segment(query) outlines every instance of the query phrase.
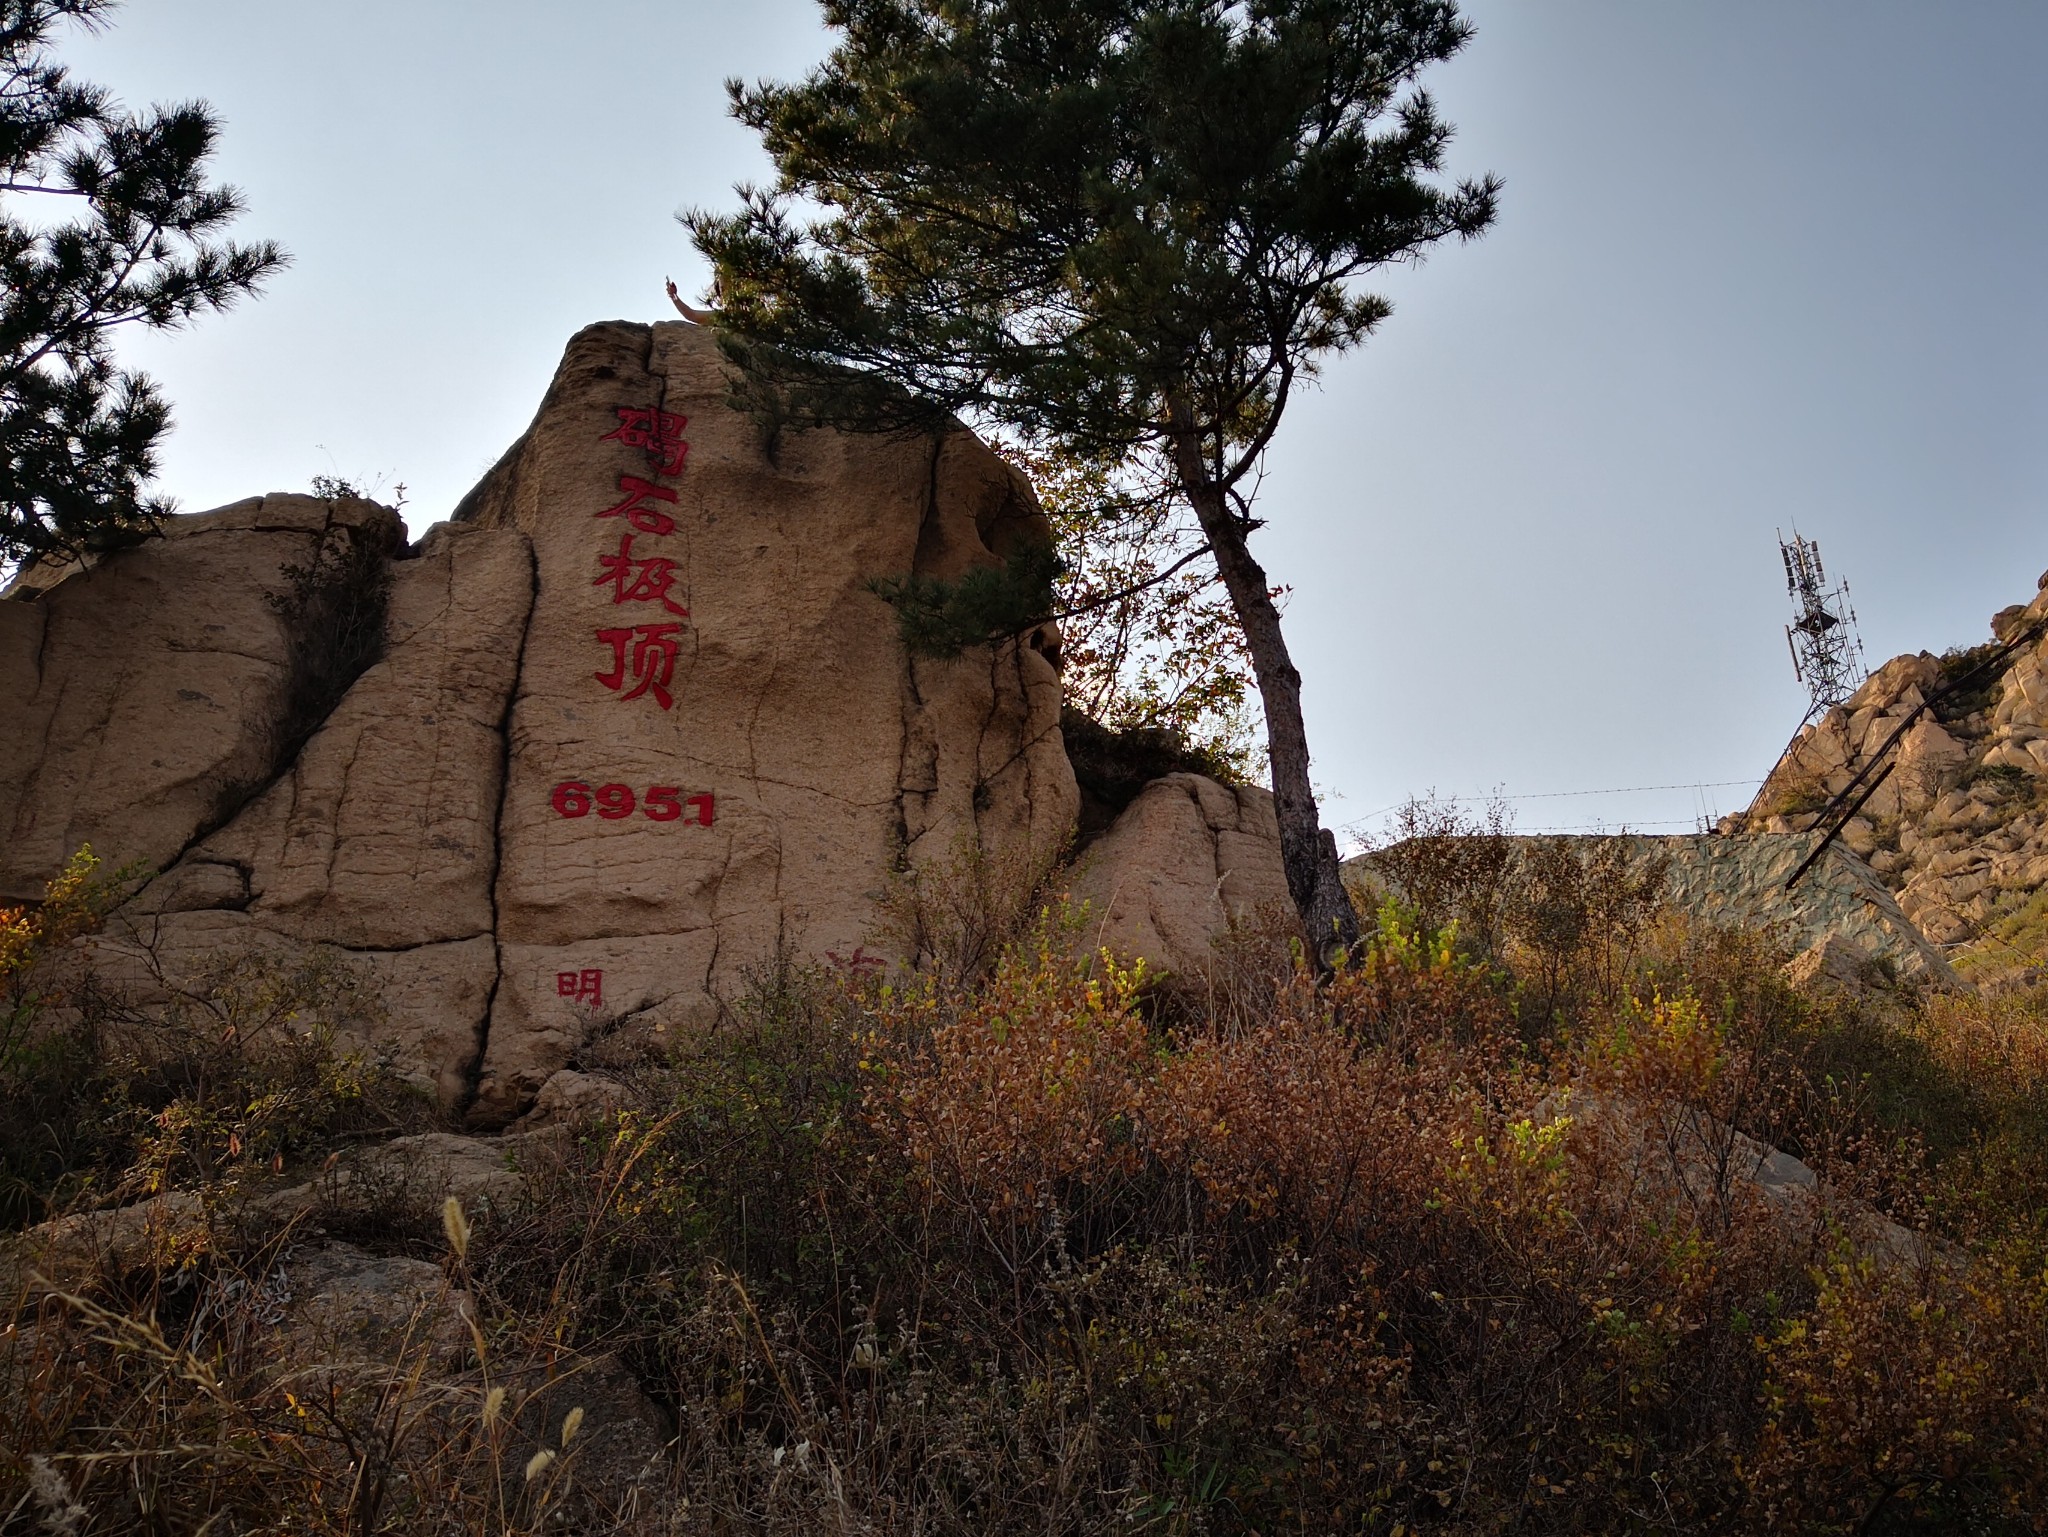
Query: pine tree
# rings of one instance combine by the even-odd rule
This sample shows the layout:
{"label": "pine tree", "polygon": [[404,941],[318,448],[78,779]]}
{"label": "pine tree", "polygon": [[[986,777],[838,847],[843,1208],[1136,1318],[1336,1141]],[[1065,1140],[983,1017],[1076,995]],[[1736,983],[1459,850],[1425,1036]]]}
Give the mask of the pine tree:
{"label": "pine tree", "polygon": [[827,0],[824,17],[840,38],[826,61],[801,83],[731,84],[735,116],[759,133],[778,173],[773,189],[744,188],[738,213],[689,212],[684,219],[714,270],[714,301],[755,407],[783,422],[927,430],[954,414],[1083,459],[1147,462],[1189,502],[1243,628],[1265,712],[1273,787],[1291,896],[1326,958],[1358,928],[1312,794],[1300,687],[1268,579],[1248,547],[1258,469],[1293,393],[1326,357],[1360,345],[1390,310],[1357,282],[1365,273],[1490,225],[1499,191],[1494,179],[1437,185],[1449,134],[1417,76],[1463,48],[1472,30],[1450,0]]}
{"label": "pine tree", "polygon": [[120,326],[172,329],[252,292],[287,259],[272,242],[238,246],[215,238],[243,209],[234,189],[207,184],[205,169],[220,127],[203,102],[124,112],[103,89],[75,82],[51,52],[52,35],[64,23],[103,25],[114,0],[0,0],[0,369],[0,564],[106,550],[148,535],[170,506],[147,492],[170,409],[150,379],[115,365],[111,343]]}

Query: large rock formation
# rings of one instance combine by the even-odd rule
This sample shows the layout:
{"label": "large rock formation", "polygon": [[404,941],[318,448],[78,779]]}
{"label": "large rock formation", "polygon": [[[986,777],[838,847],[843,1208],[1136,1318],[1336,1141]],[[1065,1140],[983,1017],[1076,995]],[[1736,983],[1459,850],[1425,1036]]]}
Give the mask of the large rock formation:
{"label": "large rock formation", "polygon": [[[2048,635],[2043,635],[1978,682],[1946,698],[1914,720],[1891,754],[1895,765],[1841,837],[1897,896],[1900,909],[1966,972],[1990,978],[2040,976],[2048,965],[2048,803]],[[1747,812],[1726,826],[1778,832],[1804,831],[1930,697],[1988,657],[1997,643],[2048,617],[2048,576],[2031,604],[2012,606],[1993,618],[1994,645],[1937,656],[1926,653],[1898,657],[1880,667],[1848,701],[1803,730],[1788,748]]]}
{"label": "large rock formation", "polygon": [[481,1125],[518,1115],[596,1032],[661,1032],[705,1022],[745,969],[784,946],[819,955],[874,942],[877,900],[902,864],[954,859],[967,848],[1052,850],[1072,827],[1079,799],[1059,735],[1059,679],[1038,638],[936,662],[909,658],[869,579],[908,572],[951,577],[1049,533],[1024,481],[964,430],[925,439],[796,433],[773,443],[725,402],[726,370],[711,333],[686,324],[592,326],[574,338],[534,423],[453,516],[389,567],[385,651],[292,752],[293,670],[307,671],[289,597],[335,525],[388,527],[389,515],[362,505],[277,496],[174,523],[173,534],[0,607],[0,681],[31,702],[0,734],[0,880],[7,895],[30,898],[77,844],[163,871],[125,912],[120,937],[134,974],[170,986],[237,946],[316,946],[349,953],[382,983],[401,1060]]}

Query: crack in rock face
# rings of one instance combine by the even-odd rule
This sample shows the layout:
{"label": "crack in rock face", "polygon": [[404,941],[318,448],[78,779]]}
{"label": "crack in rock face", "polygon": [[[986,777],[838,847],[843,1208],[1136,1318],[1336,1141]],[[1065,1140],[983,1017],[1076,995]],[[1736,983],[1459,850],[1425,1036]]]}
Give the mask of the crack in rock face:
{"label": "crack in rock face", "polygon": [[[0,723],[0,898],[29,899],[82,842],[111,864],[142,858],[164,870],[111,926],[102,953],[138,981],[163,971],[192,976],[233,945],[322,946],[344,951],[386,986],[386,1047],[475,1126],[509,1123],[597,1032],[627,1028],[651,1041],[705,1024],[750,967],[784,946],[815,956],[877,947],[877,899],[895,868],[983,852],[1049,858],[1073,827],[1079,798],[1059,729],[1059,676],[1040,648],[1014,643],[947,662],[911,661],[869,579],[911,572],[949,578],[1051,533],[1022,479],[964,429],[930,440],[809,432],[784,437],[771,463],[755,423],[726,406],[727,367],[709,330],[607,323],[576,335],[532,425],[445,523],[392,565],[386,649],[274,779],[251,785],[279,710],[278,675],[289,648],[271,597],[308,556],[328,503],[278,496],[176,521],[172,535],[0,605],[0,676],[28,702]],[[208,819],[231,793],[241,808],[210,831]]]}

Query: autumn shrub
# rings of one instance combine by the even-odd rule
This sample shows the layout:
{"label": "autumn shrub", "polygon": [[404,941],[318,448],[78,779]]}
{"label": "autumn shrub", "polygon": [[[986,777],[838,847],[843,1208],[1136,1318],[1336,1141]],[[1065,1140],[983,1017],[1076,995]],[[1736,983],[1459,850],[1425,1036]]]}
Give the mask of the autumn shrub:
{"label": "autumn shrub", "polygon": [[[914,861],[906,853],[882,894],[879,937],[891,952],[907,959],[914,969],[955,987],[966,985],[985,972],[1004,948],[1024,933],[1047,898],[1059,864],[1059,851],[1037,848],[1022,840],[993,848],[965,838],[942,857]],[[844,959],[880,967],[880,960],[867,961],[864,948]]]}
{"label": "autumn shrub", "polygon": [[1656,849],[1638,849],[1628,837],[1557,837],[1530,841],[1503,903],[1509,958],[1524,981],[1522,1011],[1526,1020],[1539,1026],[1626,998],[1646,939],[1665,904],[1671,856]]}
{"label": "autumn shrub", "polygon": [[1671,859],[1657,844],[1626,835],[1516,838],[1507,805],[1496,800],[1476,809],[1433,795],[1406,801],[1351,873],[1355,901],[1375,909],[1390,896],[1424,929],[1443,935],[1467,956],[1503,965],[1520,984],[1516,1006],[1525,1028],[1539,1034],[1576,1018],[1589,1007],[1608,1007],[1631,991],[1650,936],[1664,914]]}
{"label": "autumn shrub", "polygon": [[[1790,987],[1771,937],[1657,927],[1573,942],[1559,990],[1574,1001],[1534,1030],[1511,944],[1489,957],[1397,901],[1385,902],[1367,944],[1329,979],[1281,963],[1218,1012],[1161,1000],[1144,971],[1092,950],[1086,917],[1041,903],[973,969],[773,958],[713,1026],[643,1077],[635,1106],[522,1145],[530,1202],[449,1247],[444,1271],[476,1331],[450,1355],[404,1354],[321,1404],[169,1307],[143,1341],[144,1316],[104,1298],[33,1320],[89,1337],[73,1408],[0,1437],[25,1511],[41,1459],[82,1502],[100,1472],[158,1457],[186,1532],[227,1508],[250,1530],[532,1531],[553,1508],[575,1529],[693,1533],[1487,1533],[2039,1531],[2048,1408],[2048,1258],[2021,1198],[2031,1158],[2044,1030],[2028,1002],[1811,995]],[[631,1504],[606,1503],[574,1462],[532,1495],[488,1434],[487,1389],[517,1357],[566,1373],[615,1359],[672,1419],[674,1440]],[[1772,1144],[1800,1152],[1818,1179],[1760,1181]]]}
{"label": "autumn shrub", "polygon": [[[1632,1499],[1685,1502],[1696,1524],[1739,1500],[1728,1441],[1700,1440],[1699,1382],[1723,1384],[1706,1419],[1753,1425],[1758,1356],[1730,1317],[1798,1279],[1778,1246],[1741,1243],[1656,1190],[1617,1196],[1579,1147],[1559,1089],[1567,1074],[1522,1047],[1502,977],[1395,913],[1364,961],[1325,987],[1298,973],[1277,985],[1274,1015],[1257,1029],[1159,1032],[1145,1015],[1142,974],[1074,950],[1070,925],[1049,916],[972,988],[823,969],[784,977],[691,1055],[668,1114],[585,1140],[531,1222],[555,1236],[511,1230],[482,1271],[505,1297],[559,1271],[537,1257],[595,1243],[605,1251],[573,1291],[591,1300],[576,1337],[631,1350],[683,1427],[677,1473],[704,1530],[778,1530],[885,1509],[953,1530],[1203,1530],[1485,1528],[1533,1510],[1621,1512]],[[1665,1034],[1636,1048],[1690,1082],[1702,1047]]]}
{"label": "autumn shrub", "polygon": [[[1459,940],[1483,954],[1493,954],[1502,939],[1501,924],[1518,864],[1510,810],[1505,801],[1493,800],[1476,810],[1433,794],[1404,801],[1374,844],[1368,860],[1369,869],[1413,907],[1421,924],[1438,931],[1455,924]],[[1387,892],[1366,890],[1374,906]]]}
{"label": "autumn shrub", "polygon": [[1941,1093],[1917,1096],[1911,1125],[1927,1127],[1936,1218],[1957,1238],[2022,1234],[2048,1259],[2048,990],[1994,995],[1938,994],[1910,1015],[1895,1032]]}
{"label": "autumn shrub", "polygon": [[425,1126],[434,1115],[427,1101],[359,1043],[373,1035],[382,1016],[380,997],[357,968],[328,953],[243,951],[220,955],[194,977],[170,978],[154,961],[145,935],[130,956],[155,976],[112,976],[74,942],[95,932],[137,879],[137,871],[105,872],[88,848],[73,859],[36,909],[0,912],[0,1005],[6,1009],[0,1052],[0,1212],[11,1229],[79,1205],[116,1204],[182,1187],[218,1196],[316,1160],[340,1143]]}
{"label": "autumn shrub", "polygon": [[2037,1249],[2024,1265],[1996,1252],[1975,1254],[1966,1266],[1919,1275],[1860,1256],[1841,1255],[1823,1270],[1814,1300],[1800,1315],[1781,1319],[1758,1343],[1766,1359],[1765,1424],[1746,1471],[1758,1517],[1776,1527],[1831,1533],[2042,1530],[2048,1509],[2048,1279]]}

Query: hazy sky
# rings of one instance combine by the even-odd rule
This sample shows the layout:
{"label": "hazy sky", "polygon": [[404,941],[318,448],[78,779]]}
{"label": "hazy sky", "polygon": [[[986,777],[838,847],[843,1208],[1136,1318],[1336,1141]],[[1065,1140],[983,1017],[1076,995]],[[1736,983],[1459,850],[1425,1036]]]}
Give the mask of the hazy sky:
{"label": "hazy sky", "polygon": [[[1774,532],[1797,521],[1852,583],[1870,658],[1983,640],[1993,610],[2030,597],[2048,555],[2042,146],[2048,143],[2048,8],[2033,0],[1885,3],[1880,0],[1474,0],[1479,39],[1432,82],[1459,131],[1454,169],[1500,172],[1508,186],[1496,232],[1385,282],[1397,311],[1377,340],[1296,405],[1271,460],[1258,554],[1294,590],[1288,613],[1330,823],[1352,825],[1418,791],[1511,793],[1522,827],[1678,824],[1744,803],[1742,786],[1599,795],[1557,793],[1759,779],[1804,708],[1781,632],[1787,610]],[[827,46],[810,0],[565,6],[528,0],[132,0],[112,31],[64,50],[80,71],[136,103],[200,95],[227,119],[221,168],[252,204],[242,233],[281,239],[297,260],[264,298],[193,332],[128,348],[177,402],[163,486],[192,511],[329,473],[406,489],[415,532],[446,512],[528,421],[568,335],[593,319],[665,319],[664,275],[697,288],[703,274],[672,214],[682,204],[728,204],[731,184],[764,168],[750,136],[724,116],[723,77],[796,74]]]}

